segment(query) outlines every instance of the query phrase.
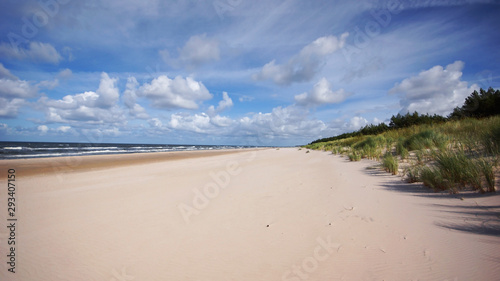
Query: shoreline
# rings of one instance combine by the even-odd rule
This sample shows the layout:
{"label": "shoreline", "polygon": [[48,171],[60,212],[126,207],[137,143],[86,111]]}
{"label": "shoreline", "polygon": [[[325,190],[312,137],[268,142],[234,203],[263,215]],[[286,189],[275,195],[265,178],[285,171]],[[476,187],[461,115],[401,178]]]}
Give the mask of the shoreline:
{"label": "shoreline", "polygon": [[62,156],[34,158],[10,159],[0,159],[0,167],[7,169],[13,168],[23,176],[30,176],[55,172],[62,172],[92,170],[111,168],[134,165],[166,161],[170,161],[201,157],[209,157],[256,150],[268,149],[266,148],[241,148],[237,149],[200,150],[180,151],[155,152],[133,153],[102,154],[96,155]]}

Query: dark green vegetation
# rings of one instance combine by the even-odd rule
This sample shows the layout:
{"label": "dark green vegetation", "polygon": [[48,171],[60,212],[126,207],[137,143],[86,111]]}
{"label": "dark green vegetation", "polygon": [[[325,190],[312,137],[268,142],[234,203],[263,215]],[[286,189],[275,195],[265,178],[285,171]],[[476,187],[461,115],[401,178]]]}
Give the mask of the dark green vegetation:
{"label": "dark green vegetation", "polygon": [[389,125],[383,124],[366,126],[358,131],[344,134],[334,137],[317,140],[305,146],[310,149],[317,149],[328,150],[335,154],[347,155],[351,161],[358,161],[365,158],[381,161],[383,169],[395,175],[400,174],[410,182],[421,182],[425,185],[437,191],[447,190],[454,193],[464,190],[476,190],[482,192],[495,192],[495,176],[498,172],[500,156],[500,91],[491,88],[487,91],[481,89],[479,93],[475,91],[468,97],[461,108],[456,108],[447,118],[436,115],[421,115],[417,113],[392,116]]}

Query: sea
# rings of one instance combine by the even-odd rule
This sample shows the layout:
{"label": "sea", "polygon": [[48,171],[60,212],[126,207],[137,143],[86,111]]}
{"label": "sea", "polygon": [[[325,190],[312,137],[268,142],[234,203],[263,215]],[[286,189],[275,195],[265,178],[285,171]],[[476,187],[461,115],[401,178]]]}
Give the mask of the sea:
{"label": "sea", "polygon": [[0,142],[0,159],[14,159],[31,158],[56,157],[90,155],[116,154],[137,153],[148,153],[157,152],[180,151],[207,150],[234,149],[250,148],[254,146],[213,145],[183,145],[161,144],[127,144],[105,143],[64,143],[42,142]]}

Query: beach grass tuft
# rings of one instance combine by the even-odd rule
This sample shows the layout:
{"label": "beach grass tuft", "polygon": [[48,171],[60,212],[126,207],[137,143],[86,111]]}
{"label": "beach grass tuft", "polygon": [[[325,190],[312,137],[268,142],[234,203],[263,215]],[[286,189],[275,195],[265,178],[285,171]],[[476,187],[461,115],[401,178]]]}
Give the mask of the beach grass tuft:
{"label": "beach grass tuft", "polygon": [[382,164],[382,165],[386,171],[392,173],[393,175],[397,175],[398,173],[398,162],[397,158],[392,155],[392,153],[386,153],[386,154],[383,159]]}
{"label": "beach grass tuft", "polygon": [[322,143],[315,143],[305,147],[312,149],[322,148],[335,154],[347,155],[350,161],[359,161],[364,158],[381,161],[383,169],[396,175],[400,166],[404,169],[403,175],[411,182],[422,182],[436,191],[447,190],[451,192],[457,192],[468,189],[476,190],[480,192],[495,192],[495,172],[500,162],[500,115],[479,120],[470,118],[449,121],[442,123],[417,125],[383,132],[377,135],[355,135]]}

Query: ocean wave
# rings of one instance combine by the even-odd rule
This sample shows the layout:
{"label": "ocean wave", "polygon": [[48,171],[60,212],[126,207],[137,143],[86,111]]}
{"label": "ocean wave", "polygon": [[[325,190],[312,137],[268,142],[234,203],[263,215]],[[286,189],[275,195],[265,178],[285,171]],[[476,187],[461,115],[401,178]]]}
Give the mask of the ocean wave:
{"label": "ocean wave", "polygon": [[145,153],[183,151],[206,150],[232,149],[241,148],[244,146],[235,146],[219,145],[215,146],[207,145],[158,145],[146,144],[142,145],[138,144],[97,144],[75,143],[42,143],[32,142],[28,143],[18,142],[5,142],[3,148],[0,142],[0,159],[38,158],[45,157],[53,157],[95,155],[116,154]]}

